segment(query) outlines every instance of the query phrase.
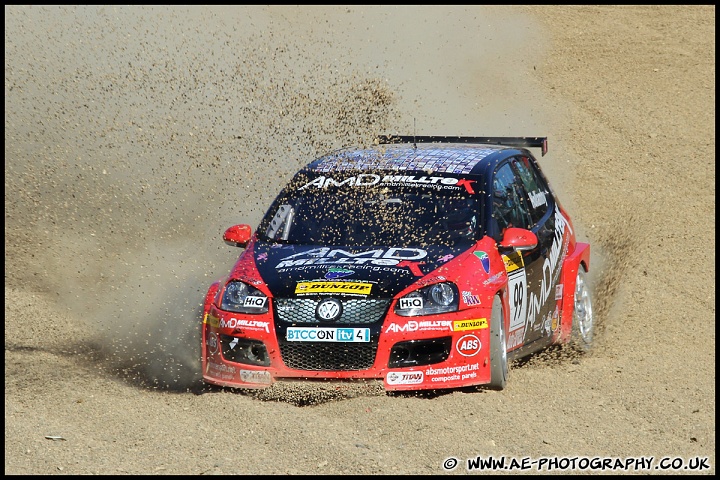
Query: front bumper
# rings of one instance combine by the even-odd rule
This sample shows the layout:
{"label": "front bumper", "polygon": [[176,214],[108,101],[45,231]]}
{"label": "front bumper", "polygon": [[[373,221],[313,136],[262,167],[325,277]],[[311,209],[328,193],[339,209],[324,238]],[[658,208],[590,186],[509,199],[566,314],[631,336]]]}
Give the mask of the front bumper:
{"label": "front bumper", "polygon": [[386,390],[420,390],[454,388],[485,384],[490,381],[489,334],[490,309],[471,308],[449,314],[420,317],[400,317],[391,311],[370,323],[346,323],[339,325],[302,324],[276,321],[272,312],[262,315],[247,315],[222,311],[210,304],[203,318],[202,339],[202,360],[203,378],[207,383],[236,388],[265,388],[282,379],[316,379],[343,380],[382,379]]}

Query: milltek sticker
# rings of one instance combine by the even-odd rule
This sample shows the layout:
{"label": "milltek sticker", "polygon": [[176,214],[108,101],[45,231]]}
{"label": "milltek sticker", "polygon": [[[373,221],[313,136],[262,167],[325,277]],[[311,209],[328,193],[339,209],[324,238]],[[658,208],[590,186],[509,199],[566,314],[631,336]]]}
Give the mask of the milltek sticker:
{"label": "milltek sticker", "polygon": [[295,291],[296,294],[330,293],[345,293],[369,295],[373,285],[369,283],[347,282],[298,282]]}
{"label": "milltek sticker", "polygon": [[290,327],[287,329],[286,338],[289,341],[326,342],[370,342],[370,328],[300,328]]}
{"label": "milltek sticker", "polygon": [[453,331],[459,331],[474,330],[488,328],[487,319],[485,318],[478,319],[453,321]]}

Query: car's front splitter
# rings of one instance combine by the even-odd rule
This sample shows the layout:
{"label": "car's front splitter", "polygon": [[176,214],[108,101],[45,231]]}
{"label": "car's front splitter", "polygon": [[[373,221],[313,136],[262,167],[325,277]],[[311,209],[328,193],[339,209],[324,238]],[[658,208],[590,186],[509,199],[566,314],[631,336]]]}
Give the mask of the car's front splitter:
{"label": "car's front splitter", "polygon": [[[203,379],[210,384],[238,388],[266,388],[281,379],[382,380],[387,391],[446,389],[486,384],[490,381],[489,334],[488,316],[480,316],[473,310],[458,312],[441,320],[424,319],[390,318],[376,328],[368,331],[372,341],[337,341],[339,335],[364,335],[363,328],[351,327],[339,327],[335,329],[305,329],[305,339],[290,342],[287,337],[279,341],[271,322],[230,315],[212,308],[204,317],[202,333],[202,359]],[[300,364],[289,357],[293,354],[304,360]],[[332,365],[335,369],[321,369],[323,365]],[[289,368],[288,363],[296,365],[303,368]],[[365,358],[372,354],[370,361]]]}

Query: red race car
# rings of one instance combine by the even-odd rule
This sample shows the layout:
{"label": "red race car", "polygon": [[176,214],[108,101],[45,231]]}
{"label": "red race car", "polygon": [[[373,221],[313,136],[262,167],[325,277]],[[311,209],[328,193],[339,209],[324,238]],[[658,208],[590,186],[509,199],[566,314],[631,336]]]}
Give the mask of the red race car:
{"label": "red race car", "polygon": [[381,136],[373,147],[343,149],[316,159],[301,169],[275,199],[254,233],[248,224],[230,226],[223,235],[225,243],[244,248],[228,276],[212,284],[205,297],[202,331],[202,372],[205,383],[238,388],[264,388],[281,379],[381,379],[387,391],[439,389],[479,386],[500,390],[506,387],[509,362],[557,343],[571,343],[586,351],[593,341],[593,316],[588,278],[590,245],[576,241],[573,225],[541,170],[530,148],[548,149],[546,137],[475,137]]}

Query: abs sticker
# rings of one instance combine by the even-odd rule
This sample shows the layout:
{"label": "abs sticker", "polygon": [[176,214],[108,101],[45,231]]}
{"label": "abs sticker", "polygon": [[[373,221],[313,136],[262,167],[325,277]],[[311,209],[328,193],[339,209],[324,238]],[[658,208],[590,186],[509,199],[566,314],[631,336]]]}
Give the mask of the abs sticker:
{"label": "abs sticker", "polygon": [[218,338],[215,332],[209,332],[209,333],[206,339],[206,344],[209,350],[210,354],[215,354],[218,352],[218,348],[219,344]]}
{"label": "abs sticker", "polygon": [[481,348],[481,343],[478,337],[472,334],[468,334],[461,337],[456,343],[456,349],[460,355],[467,357],[471,357],[476,355],[480,352]]}

